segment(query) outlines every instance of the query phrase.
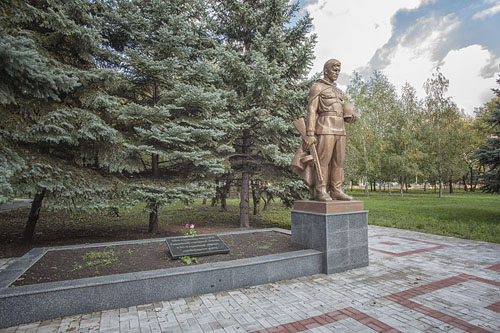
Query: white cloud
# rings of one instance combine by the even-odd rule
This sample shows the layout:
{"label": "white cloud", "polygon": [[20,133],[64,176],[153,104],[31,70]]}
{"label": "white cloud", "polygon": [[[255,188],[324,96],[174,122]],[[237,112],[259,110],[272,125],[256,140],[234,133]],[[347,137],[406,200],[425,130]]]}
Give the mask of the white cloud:
{"label": "white cloud", "polygon": [[[459,107],[464,109],[467,113],[472,115],[475,107],[481,106],[494,96],[490,89],[496,86],[494,72],[499,73],[500,59],[488,50],[477,44],[454,50],[449,50],[443,59],[434,59],[433,53],[438,45],[443,42],[453,29],[452,25],[444,24],[445,18],[440,24],[434,25],[434,31],[423,38],[408,44],[400,43],[391,55],[391,63],[382,71],[399,90],[406,81],[416,88],[418,96],[422,98],[426,95],[422,86],[438,65],[441,71],[450,82],[449,89],[447,95],[451,97]],[[483,74],[488,71],[488,75]]]}
{"label": "white cloud", "polygon": [[[448,15],[440,16],[437,11],[422,11],[420,16],[412,22],[399,22],[397,31],[393,29],[393,17],[400,10],[417,8],[421,5],[433,2],[435,0],[404,0],[370,1],[366,0],[336,1],[319,0],[313,4],[309,4],[305,8],[313,16],[314,32],[318,34],[318,43],[315,50],[316,59],[311,73],[320,72],[325,61],[331,58],[338,58],[342,63],[342,71],[344,75],[339,78],[339,84],[348,82],[345,75],[357,70],[367,77],[375,70],[381,70],[399,90],[407,81],[417,89],[418,96],[425,97],[423,85],[439,65],[442,72],[450,81],[449,94],[460,108],[464,108],[467,113],[472,114],[474,107],[481,106],[493,97],[491,89],[497,86],[495,80],[499,71],[500,58],[478,42],[461,42],[460,35],[464,27],[463,20],[470,20],[474,12],[469,12],[468,17],[461,17],[455,12],[448,12]],[[494,8],[500,4],[500,0],[484,0],[484,3],[494,4],[481,15],[492,15]],[[406,30],[400,30],[406,25]]]}
{"label": "white cloud", "polygon": [[437,50],[446,46],[447,40],[460,23],[449,15],[438,20],[433,18],[426,18],[425,22],[417,22],[415,26],[425,26],[431,28],[420,31],[415,35],[411,29],[406,34],[399,37],[398,42],[389,52],[390,62],[382,71],[399,90],[406,81],[416,88],[418,96],[422,98],[426,95],[423,88],[424,82],[430,77],[432,73],[439,65],[443,74],[449,79],[450,83],[448,94],[457,104],[459,108],[463,108],[467,113],[472,115],[475,107],[481,106],[494,96],[490,89],[495,87],[495,73],[499,72],[500,58],[482,46],[477,44],[458,49],[445,49],[443,56],[436,55]]}
{"label": "white cloud", "polygon": [[439,59],[439,52],[442,48],[447,46],[447,40],[451,33],[459,27],[460,21],[451,14],[440,18],[432,16],[428,17],[422,17],[417,20],[414,25],[409,28],[408,31],[397,38],[397,42],[402,46],[413,50],[415,57],[427,56],[431,59]]}
{"label": "white cloud", "polygon": [[494,15],[499,12],[500,12],[500,1],[496,0],[493,1],[485,1],[488,3],[494,3],[496,4],[491,7],[476,13],[471,17],[474,19],[481,19],[488,16]]}
{"label": "white cloud", "polygon": [[496,57],[489,51],[481,46],[476,44],[457,50],[451,50],[443,60],[442,73],[450,80],[450,84],[448,92],[453,98],[459,107],[464,108],[467,113],[472,114],[474,107],[481,106],[495,96],[490,89],[497,87],[494,76],[486,78],[481,76],[481,69],[486,66],[490,65],[492,61],[496,63],[497,70],[500,63],[500,59]]}
{"label": "white cloud", "polygon": [[436,57],[435,53],[445,42],[450,33],[458,27],[459,23],[450,16],[439,19],[432,17],[418,20],[405,34],[398,37],[396,45],[389,49],[386,56],[390,64],[384,68],[379,68],[399,90],[407,81],[415,87],[419,96],[423,97],[425,94],[423,87],[424,83],[437,66],[440,65],[439,57]]}
{"label": "white cloud", "polygon": [[403,8],[417,8],[422,0],[394,0],[374,1],[364,0],[336,1],[320,0],[315,3],[307,5],[305,8],[314,19],[314,31],[318,36],[318,43],[315,50],[316,60],[312,69],[313,73],[322,71],[323,64],[330,58],[336,58],[342,62],[343,72],[349,73],[368,62],[377,49],[388,41],[392,34],[391,17],[399,10]]}

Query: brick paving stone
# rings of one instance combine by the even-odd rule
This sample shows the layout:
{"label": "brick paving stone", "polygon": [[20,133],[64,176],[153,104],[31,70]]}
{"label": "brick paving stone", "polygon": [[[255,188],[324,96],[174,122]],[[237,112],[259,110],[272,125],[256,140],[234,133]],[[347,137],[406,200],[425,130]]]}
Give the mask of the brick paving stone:
{"label": "brick paving stone", "polygon": [[58,330],[58,326],[54,326],[48,325],[49,326],[44,326],[37,329],[37,333],[56,333]]}
{"label": "brick paving stone", "polygon": [[[370,332],[390,327],[402,332],[462,332],[475,328],[493,332],[500,332],[500,244],[473,241],[374,226],[369,226],[369,246],[385,252],[369,250],[370,266],[337,274],[327,275],[319,274],[263,285],[160,302],[67,317],[50,321],[43,321],[0,329],[0,333],[63,332],[149,332],[237,332],[256,331],[274,328],[279,331],[286,329],[319,333],[324,332]],[[4,268],[16,258],[0,259],[0,270]],[[401,253],[406,255],[394,255],[386,252]]]}
{"label": "brick paving stone", "polygon": [[124,333],[141,333],[141,330],[138,328],[130,328],[126,329],[124,329],[122,330],[121,328],[119,332]]}

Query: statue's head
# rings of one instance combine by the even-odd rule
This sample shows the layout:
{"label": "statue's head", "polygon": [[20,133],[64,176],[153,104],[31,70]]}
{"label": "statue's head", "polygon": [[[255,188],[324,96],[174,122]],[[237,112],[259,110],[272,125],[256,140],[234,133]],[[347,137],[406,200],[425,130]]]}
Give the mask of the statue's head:
{"label": "statue's head", "polygon": [[328,79],[333,82],[336,81],[340,72],[341,66],[341,62],[336,59],[329,59],[324,65],[323,71],[324,75],[324,77]]}

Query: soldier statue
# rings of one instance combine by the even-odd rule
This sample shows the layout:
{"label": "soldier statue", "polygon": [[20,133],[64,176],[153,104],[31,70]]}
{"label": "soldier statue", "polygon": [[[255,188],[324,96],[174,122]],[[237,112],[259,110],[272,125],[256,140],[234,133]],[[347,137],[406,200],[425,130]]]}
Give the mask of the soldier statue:
{"label": "soldier statue", "polygon": [[324,77],[316,81],[311,87],[309,95],[306,122],[302,119],[293,123],[302,134],[303,140],[292,161],[292,170],[303,178],[306,183],[311,187],[311,199],[317,201],[350,200],[354,199],[341,191],[344,179],[344,171],[343,166],[345,157],[346,137],[344,122],[353,123],[357,118],[355,108],[351,103],[346,103],[343,92],[337,87],[335,82],[340,72],[341,64],[337,59],[330,59],[325,64],[323,69]]}

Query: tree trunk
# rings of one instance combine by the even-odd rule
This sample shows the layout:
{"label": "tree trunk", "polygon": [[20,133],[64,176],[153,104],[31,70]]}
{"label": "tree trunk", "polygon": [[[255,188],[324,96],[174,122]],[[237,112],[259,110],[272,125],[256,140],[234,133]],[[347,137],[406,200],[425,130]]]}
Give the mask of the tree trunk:
{"label": "tree trunk", "polygon": [[442,162],[441,143],[441,137],[439,131],[440,131],[439,122],[438,125],[438,129],[437,127],[438,133],[438,165],[439,185],[439,198],[441,198],[443,194],[443,188],[442,169]]}
{"label": "tree trunk", "polygon": [[30,212],[26,226],[24,231],[22,240],[26,243],[30,243],[33,239],[34,232],[36,224],[39,218],[40,211],[42,206],[42,202],[46,192],[44,187],[41,192],[36,194],[32,203]]}
{"label": "tree trunk", "polygon": [[[249,186],[250,174],[248,165],[247,161],[243,164],[242,179],[240,197],[240,228],[249,228]],[[247,155],[250,151],[250,130],[245,130],[243,134],[242,147],[242,153]],[[244,157],[246,159],[249,157]]]}
{"label": "tree trunk", "polygon": [[231,179],[226,180],[221,190],[220,196],[221,204],[221,209],[225,211],[227,211],[227,198],[230,191],[232,181],[232,177]]}
{"label": "tree trunk", "polygon": [[467,186],[466,177],[464,174],[462,181],[463,179],[464,191],[467,192]]}
{"label": "tree trunk", "polygon": [[158,208],[154,207],[150,212],[149,217],[149,224],[148,231],[149,233],[153,233],[157,232],[158,228]]}
{"label": "tree trunk", "polygon": [[468,168],[470,169],[470,188],[469,186],[470,192],[474,192],[475,190],[475,188],[473,186],[473,169],[472,167]]}
{"label": "tree trunk", "polygon": [[220,180],[216,179],[215,182],[216,186],[215,187],[215,196],[212,197],[211,202],[211,207],[215,207],[217,204],[219,200],[220,196]]}
{"label": "tree trunk", "polygon": [[[383,181],[381,180],[379,180],[379,195],[382,191],[382,187]],[[379,164],[379,170],[382,171],[382,166],[381,159],[378,160]],[[385,191],[385,185],[384,187],[384,193]],[[382,149],[379,150],[382,151]],[[382,148],[381,146],[380,148]]]}
{"label": "tree trunk", "polygon": [[253,206],[253,215],[259,215],[260,213],[260,198],[259,200],[256,194],[255,195],[255,190],[253,189],[252,188]]}
{"label": "tree trunk", "polygon": [[453,184],[452,177],[450,177],[449,182],[449,193],[452,194],[453,194]]}
{"label": "tree trunk", "polygon": [[159,163],[159,155],[157,154],[152,154],[152,172],[154,177],[158,177]]}
{"label": "tree trunk", "polygon": [[369,177],[365,176],[365,197],[369,197],[369,189],[368,178]]}
{"label": "tree trunk", "polygon": [[227,196],[221,196],[220,201],[221,199],[221,210],[226,211],[227,211]]}
{"label": "tree trunk", "polygon": [[207,203],[207,197],[203,197],[202,205],[206,205]]}
{"label": "tree trunk", "polygon": [[268,205],[271,199],[268,195],[266,199],[263,199],[264,202],[263,211],[266,211],[268,207]]}
{"label": "tree trunk", "polygon": [[404,179],[402,175],[400,178],[400,197],[403,197],[404,189]]}
{"label": "tree trunk", "polygon": [[249,180],[250,176],[248,172],[243,172],[242,175],[242,180],[240,196],[240,227],[243,228],[248,228],[249,226]]}
{"label": "tree trunk", "polygon": [[427,188],[427,183],[425,180],[424,185],[424,192],[426,192]]}
{"label": "tree trunk", "polygon": [[365,165],[365,197],[369,197],[368,186],[368,164],[367,151],[365,141],[364,131],[364,127],[362,127],[362,139],[363,153]]}
{"label": "tree trunk", "polygon": [[485,172],[484,166],[480,166],[479,171],[478,169],[478,174],[475,178],[473,184],[473,186],[471,191],[474,192],[475,192],[476,189],[478,184],[479,178],[479,176],[478,175]]}
{"label": "tree trunk", "polygon": [[258,188],[259,185],[252,180],[251,182],[252,190],[251,188],[252,193],[253,205],[253,215],[259,215],[260,211],[260,198]]}

